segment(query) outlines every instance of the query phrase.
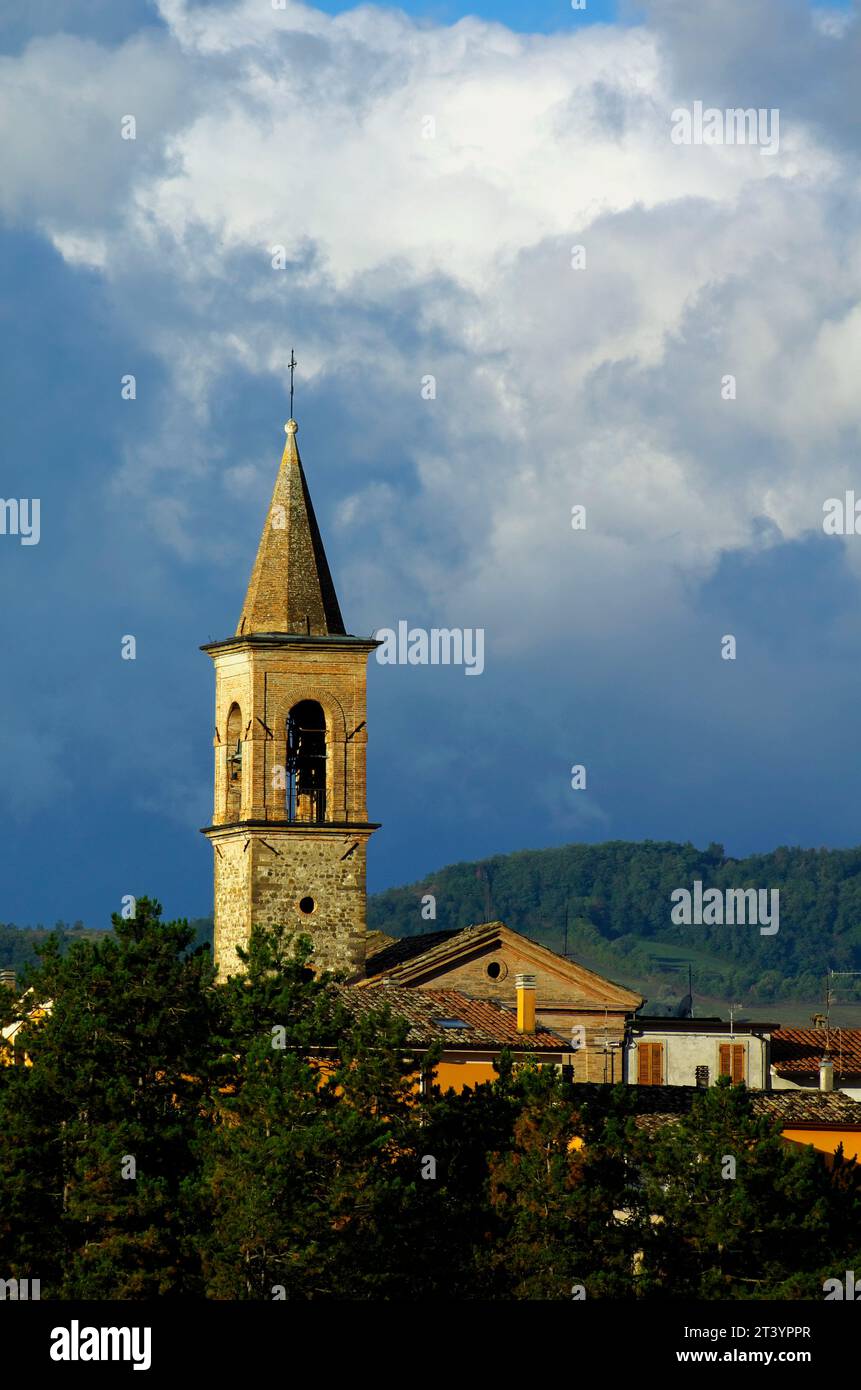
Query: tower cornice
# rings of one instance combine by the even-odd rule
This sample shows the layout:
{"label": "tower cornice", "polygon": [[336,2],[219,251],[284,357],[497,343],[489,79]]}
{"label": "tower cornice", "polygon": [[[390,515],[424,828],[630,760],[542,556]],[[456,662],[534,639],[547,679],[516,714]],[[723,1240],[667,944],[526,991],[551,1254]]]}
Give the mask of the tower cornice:
{"label": "tower cornice", "polygon": [[273,837],[283,835],[307,838],[310,832],[315,839],[343,839],[352,835],[368,838],[376,830],[380,828],[380,823],[340,821],[312,822],[296,822],[290,823],[280,820],[249,819],[202,827],[200,833],[213,838],[235,834],[240,831],[265,831]]}
{"label": "tower cornice", "polygon": [[325,649],[350,649],[368,654],[382,644],[381,639],[332,634],[317,636],[313,635],[272,632],[244,634],[201,645],[200,650],[207,652],[239,650],[258,648],[289,647],[296,651],[305,651]]}

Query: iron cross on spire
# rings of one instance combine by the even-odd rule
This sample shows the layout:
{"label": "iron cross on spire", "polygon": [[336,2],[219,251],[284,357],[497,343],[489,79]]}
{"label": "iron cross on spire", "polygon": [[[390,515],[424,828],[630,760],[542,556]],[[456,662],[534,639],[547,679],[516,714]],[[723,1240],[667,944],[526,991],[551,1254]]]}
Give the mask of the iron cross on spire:
{"label": "iron cross on spire", "polygon": [[291,358],[288,364],[290,372],[290,418],[293,419],[294,376],[294,370],[297,363],[293,348],[291,348]]}

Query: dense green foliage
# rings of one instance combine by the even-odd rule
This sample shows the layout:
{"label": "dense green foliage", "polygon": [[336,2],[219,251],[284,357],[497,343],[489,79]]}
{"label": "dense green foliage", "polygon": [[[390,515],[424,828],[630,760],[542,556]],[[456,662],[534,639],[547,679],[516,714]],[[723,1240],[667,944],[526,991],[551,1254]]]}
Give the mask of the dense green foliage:
{"label": "dense green foliage", "polygon": [[[419,883],[375,895],[369,899],[368,926],[399,938],[434,929],[453,929],[494,918],[560,952],[563,948],[566,907],[569,921],[568,944],[571,956],[651,994],[644,982],[666,973],[679,994],[678,976],[669,976],[673,961],[692,960],[697,993],[742,998],[751,993],[762,1000],[820,999],[826,970],[861,970],[861,850],[808,850],[784,848],[739,860],[726,857],[720,844],[699,851],[691,844],[648,842],[580,845],[497,856],[480,865],[465,863],[446,867]],[[719,889],[779,889],[780,897],[779,933],[762,936],[756,926],[681,926],[671,922],[671,892],[682,887],[691,890],[695,880]],[[861,981],[841,980],[841,999],[861,999]],[[437,904],[435,921],[421,916],[422,897],[433,893]]]}
{"label": "dense green foliage", "polygon": [[[20,1240],[39,1265],[33,1271],[60,1295],[87,1298],[156,1296],[175,1291],[202,1292],[193,1236],[200,1222],[200,1188],[194,1177],[201,1132],[199,1121],[209,1090],[211,1039],[217,1019],[209,951],[187,955],[192,933],[184,922],[160,923],[158,906],[142,898],[132,921],[114,917],[114,932],[75,943],[62,955],[57,941],[49,939],[29,980],[32,1002],[52,1001],[49,1017],[21,1028],[20,1042],[33,1064],[0,1068],[0,1110],[4,1131],[0,1147],[0,1245],[9,1265]],[[137,1175],[123,1176],[132,1158]]]}
{"label": "dense green foliage", "polygon": [[[580,1088],[564,1082],[555,1070],[502,1057],[496,1081],[458,1094],[414,1086],[422,1067],[407,1045],[404,1026],[383,1009],[356,1022],[332,984],[306,969],[308,943],[275,929],[253,933],[244,976],[215,985],[207,949],[194,946],[194,930],[184,922],[162,923],[158,904],[141,897],[135,918],[61,952],[58,941],[47,942],[29,979],[28,1004],[51,1001],[51,1009],[21,1027],[12,1064],[0,1066],[0,1269],[5,1277],[40,1278],[43,1298],[382,1299],[550,1299],[626,1297],[822,1298],[823,1280],[861,1266],[861,1177],[854,1163],[828,1166],[810,1150],[789,1149],[750,1109],[744,1088],[720,1084],[697,1097],[695,1113],[653,1136],[642,1131],[632,1114],[633,1088]],[[16,1014],[10,994],[3,1022]]]}

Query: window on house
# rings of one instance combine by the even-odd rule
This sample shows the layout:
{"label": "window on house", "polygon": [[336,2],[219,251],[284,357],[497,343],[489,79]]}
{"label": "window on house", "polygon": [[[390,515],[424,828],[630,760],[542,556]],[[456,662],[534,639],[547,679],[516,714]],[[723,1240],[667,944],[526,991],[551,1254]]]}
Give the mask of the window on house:
{"label": "window on house", "polygon": [[746,1049],[744,1044],[719,1044],[719,1076],[729,1076],[733,1084],[746,1081]]}
{"label": "window on house", "polygon": [[638,1085],[663,1085],[663,1044],[658,1042],[646,1043],[640,1042],[637,1050],[638,1060]]}
{"label": "window on house", "polygon": [[710,1070],[708,1066],[700,1065],[695,1068],[695,1083],[698,1088],[707,1088],[709,1085],[709,1074]]}

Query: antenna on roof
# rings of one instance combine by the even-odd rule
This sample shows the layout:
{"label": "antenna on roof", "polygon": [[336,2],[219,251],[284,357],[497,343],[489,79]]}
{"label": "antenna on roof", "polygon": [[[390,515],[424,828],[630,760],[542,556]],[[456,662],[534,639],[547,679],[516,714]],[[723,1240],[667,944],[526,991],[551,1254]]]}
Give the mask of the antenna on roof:
{"label": "antenna on roof", "polygon": [[[611,1085],[615,1080],[615,1052],[623,1046],[622,1041],[609,1037],[608,1018],[608,1009],[605,1004],[604,1019],[605,1036],[594,1038],[593,1043],[596,1053],[603,1056],[603,1080],[606,1085],[609,1079]],[[610,1075],[608,1079],[608,1058]]]}
{"label": "antenna on roof", "polygon": [[485,912],[485,921],[489,922],[493,920],[493,908],[492,889],[490,873],[487,865],[479,864],[476,868],[475,873],[475,877],[479,880],[484,882]]}
{"label": "antenna on roof", "polygon": [[829,979],[861,975],[861,971],[836,971],[832,968],[825,977],[825,1014],[824,1018],[825,1036],[825,1051],[829,1051],[830,1031],[830,1008],[835,997],[829,983]]}
{"label": "antenna on roof", "polygon": [[692,968],[690,963],[688,964],[689,986],[687,995],[681,1000],[676,1008],[674,1017],[678,1018],[693,1018],[692,981]]}

